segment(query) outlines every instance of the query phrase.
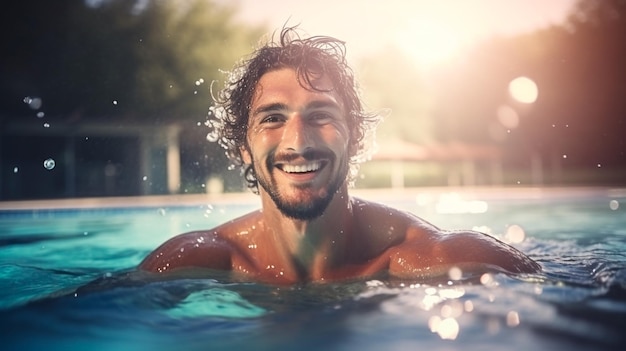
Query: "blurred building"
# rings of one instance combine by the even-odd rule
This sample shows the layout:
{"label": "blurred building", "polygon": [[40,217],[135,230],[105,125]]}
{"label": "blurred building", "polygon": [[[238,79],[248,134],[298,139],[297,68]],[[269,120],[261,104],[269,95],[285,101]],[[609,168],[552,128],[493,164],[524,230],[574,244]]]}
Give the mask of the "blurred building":
{"label": "blurred building", "polygon": [[175,123],[159,127],[152,124],[133,124],[84,122],[77,124],[20,123],[16,121],[5,124],[0,132],[0,200],[79,197],[92,196],[128,196],[178,193],[181,185],[180,138],[181,127]]}

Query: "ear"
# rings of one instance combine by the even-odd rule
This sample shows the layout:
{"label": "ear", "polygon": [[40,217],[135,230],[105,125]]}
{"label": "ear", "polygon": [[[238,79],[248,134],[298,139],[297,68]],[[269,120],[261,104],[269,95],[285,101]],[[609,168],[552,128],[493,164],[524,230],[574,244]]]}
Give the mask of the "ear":
{"label": "ear", "polygon": [[247,145],[243,145],[239,147],[239,150],[241,158],[244,164],[251,164],[252,162],[252,158],[248,148]]}

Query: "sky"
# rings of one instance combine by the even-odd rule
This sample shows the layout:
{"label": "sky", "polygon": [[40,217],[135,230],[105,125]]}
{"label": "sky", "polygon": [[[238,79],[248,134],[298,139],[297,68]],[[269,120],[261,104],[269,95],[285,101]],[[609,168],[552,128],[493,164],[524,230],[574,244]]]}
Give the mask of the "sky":
{"label": "sky", "polygon": [[347,41],[348,59],[356,59],[387,45],[399,45],[418,62],[427,65],[450,57],[477,41],[496,35],[511,35],[530,31],[562,22],[577,0],[377,0],[218,0],[217,3],[234,4],[239,8],[238,20],[253,24],[263,24],[272,29],[279,29],[286,23],[292,25],[299,24],[301,30],[310,35],[329,35]]}

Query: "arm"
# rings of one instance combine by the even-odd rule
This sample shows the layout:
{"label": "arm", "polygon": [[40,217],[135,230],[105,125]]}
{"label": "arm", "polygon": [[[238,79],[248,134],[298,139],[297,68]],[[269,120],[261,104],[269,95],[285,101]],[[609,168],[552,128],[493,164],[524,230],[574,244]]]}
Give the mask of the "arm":
{"label": "arm", "polygon": [[541,271],[541,267],[535,262],[518,250],[488,235],[474,231],[442,232],[427,233],[423,232],[416,233],[414,228],[408,233],[406,241],[391,252],[390,263],[390,273],[395,276],[407,278],[414,277],[431,277],[447,274],[450,268],[457,267],[464,271],[470,271],[474,272],[487,271],[495,269],[512,273],[536,273]]}
{"label": "arm", "polygon": [[179,235],[167,241],[151,253],[142,261],[138,267],[140,270],[157,273],[163,273],[170,272],[177,269],[192,268],[202,268],[222,270],[231,270],[232,247],[227,241],[221,238],[214,232],[192,232]]}

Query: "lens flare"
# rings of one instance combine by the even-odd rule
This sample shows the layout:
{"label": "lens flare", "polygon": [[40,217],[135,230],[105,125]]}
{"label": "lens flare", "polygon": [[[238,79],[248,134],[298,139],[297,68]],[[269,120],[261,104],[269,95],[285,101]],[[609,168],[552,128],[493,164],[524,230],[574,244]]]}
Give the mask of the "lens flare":
{"label": "lens flare", "polygon": [[537,100],[538,96],[538,88],[536,83],[531,79],[527,77],[522,76],[512,80],[509,84],[509,92],[512,98],[521,103],[528,104],[532,104]]}

